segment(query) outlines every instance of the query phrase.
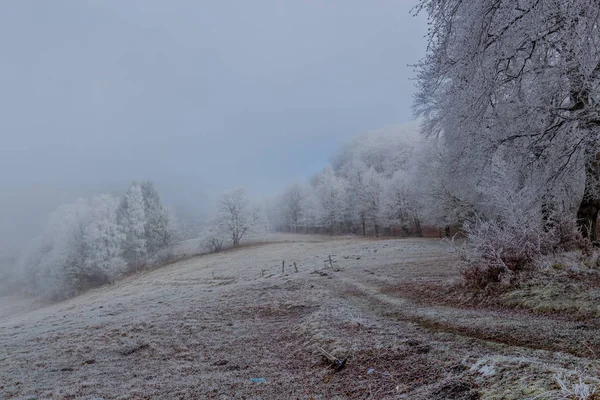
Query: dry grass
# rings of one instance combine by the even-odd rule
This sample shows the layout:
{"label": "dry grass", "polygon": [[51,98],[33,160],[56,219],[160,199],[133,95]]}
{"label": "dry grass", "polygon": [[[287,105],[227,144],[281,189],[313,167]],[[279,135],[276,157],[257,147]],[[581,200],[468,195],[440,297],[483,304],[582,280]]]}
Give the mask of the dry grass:
{"label": "dry grass", "polygon": [[[169,266],[127,278],[121,282],[60,303],[9,307],[4,303],[0,315],[0,398],[50,398],[57,399],[96,398],[164,399],[235,398],[258,399],[522,399],[565,395],[555,378],[563,375],[566,390],[579,391],[577,375],[591,388],[599,371],[595,353],[600,351],[600,340],[593,322],[575,322],[551,314],[522,306],[523,311],[508,311],[496,306],[476,307],[466,299],[452,301],[449,281],[459,278],[452,251],[435,241],[422,239],[378,240],[285,235],[270,244],[182,260]],[[319,349],[346,360],[345,368],[335,373]],[[298,264],[299,272],[281,273],[281,261]],[[580,278],[577,288],[592,291],[591,279]],[[569,272],[557,269],[556,280]],[[514,307],[505,296],[503,308]],[[251,382],[250,378],[264,378],[266,382]],[[542,296],[531,288],[531,298]],[[334,264],[324,262],[331,254]]]}
{"label": "dry grass", "polygon": [[579,269],[575,270],[550,269],[550,270],[529,272],[520,276],[518,280],[511,284],[490,285],[484,290],[467,286],[458,281],[451,285],[436,283],[407,287],[390,287],[385,290],[392,291],[404,290],[408,291],[407,295],[417,301],[436,304],[450,304],[455,306],[466,307],[506,309],[516,309],[538,314],[554,315],[577,321],[589,321],[600,318],[600,271],[593,269]]}

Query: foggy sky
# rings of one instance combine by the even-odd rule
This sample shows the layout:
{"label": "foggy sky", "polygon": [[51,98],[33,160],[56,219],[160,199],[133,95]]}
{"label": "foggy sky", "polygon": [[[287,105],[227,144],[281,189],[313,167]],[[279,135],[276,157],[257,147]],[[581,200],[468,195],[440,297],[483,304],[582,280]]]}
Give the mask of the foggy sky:
{"label": "foggy sky", "polygon": [[112,1],[55,0],[51,1],[6,1],[0,3],[0,192],[0,250],[15,247],[34,232],[56,205],[98,192],[121,193],[133,179],[153,179],[168,202],[201,207],[211,193],[240,184],[255,192],[272,194],[290,181],[304,179],[321,169],[340,143],[359,133],[412,119],[413,68],[408,67],[425,54],[426,16],[412,17],[410,11],[417,1],[391,0],[267,0],[237,1],[166,0]]}

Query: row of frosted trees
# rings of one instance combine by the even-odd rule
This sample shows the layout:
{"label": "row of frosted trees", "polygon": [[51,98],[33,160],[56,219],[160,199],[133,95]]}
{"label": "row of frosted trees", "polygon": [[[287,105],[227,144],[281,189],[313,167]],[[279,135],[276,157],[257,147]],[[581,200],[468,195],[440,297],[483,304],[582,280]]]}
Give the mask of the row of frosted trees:
{"label": "row of frosted trees", "polygon": [[108,194],[102,194],[91,199],[80,199],[73,203],[62,205],[50,215],[45,231],[36,239],[27,255],[21,261],[22,280],[31,290],[49,297],[64,298],[72,296],[83,290],[111,282],[127,274],[159,262],[169,257],[173,239],[175,219],[163,204],[158,193],[150,181],[140,183],[133,183],[122,198],[118,198]]}
{"label": "row of frosted trees", "polygon": [[424,138],[418,147],[404,146],[408,158],[402,158],[400,140],[380,148],[374,135],[355,142],[310,183],[290,186],[271,207],[272,220],[283,230],[296,230],[300,227],[336,232],[377,233],[389,226],[410,224],[419,232],[417,225],[460,226],[467,240],[460,252],[467,267],[466,274],[481,286],[538,265],[542,259],[564,251],[582,249],[584,255],[592,255],[591,244],[597,244],[597,220],[600,209],[600,23],[600,8],[597,0],[472,0],[421,0],[415,11],[428,13],[430,29],[427,55],[416,67],[418,73],[415,109],[421,119]]}
{"label": "row of frosted trees", "polygon": [[434,216],[426,182],[428,170],[425,160],[431,159],[431,150],[418,135],[418,123],[372,132],[357,137],[341,149],[321,172],[305,183],[294,183],[268,205],[269,220],[276,230],[293,232],[346,233],[366,235],[423,236],[425,226],[445,228],[450,222]]}

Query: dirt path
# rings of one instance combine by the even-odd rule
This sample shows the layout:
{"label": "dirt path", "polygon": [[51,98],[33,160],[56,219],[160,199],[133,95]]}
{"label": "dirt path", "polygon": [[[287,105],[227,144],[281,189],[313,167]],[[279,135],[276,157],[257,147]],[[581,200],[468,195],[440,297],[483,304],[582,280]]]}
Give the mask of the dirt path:
{"label": "dirt path", "polygon": [[339,281],[332,289],[337,291],[339,297],[346,297],[350,301],[355,297],[362,298],[379,313],[395,320],[413,322],[430,330],[447,332],[459,335],[512,346],[519,346],[533,349],[567,353],[582,357],[594,357],[600,353],[600,336],[598,336],[598,321],[582,322],[563,317],[534,315],[526,311],[506,310],[464,309],[428,304],[426,298],[415,302],[412,295],[403,297],[403,292],[408,286],[416,284],[410,275],[390,285],[387,277],[344,276],[340,274]]}
{"label": "dirt path", "polygon": [[[120,399],[341,399],[345,398],[410,399],[532,398],[553,389],[554,376],[576,370],[591,375],[598,371],[593,355],[600,345],[595,326],[523,313],[462,309],[422,303],[407,295],[410,286],[456,279],[455,258],[447,247],[433,240],[367,240],[316,236],[284,235],[270,244],[185,260],[161,269],[130,278],[115,285],[95,290],[68,301],[32,309],[13,309],[0,315],[0,398]],[[346,361],[346,368],[334,373],[321,355],[320,348]],[[252,382],[250,378],[264,378],[264,382]]]}

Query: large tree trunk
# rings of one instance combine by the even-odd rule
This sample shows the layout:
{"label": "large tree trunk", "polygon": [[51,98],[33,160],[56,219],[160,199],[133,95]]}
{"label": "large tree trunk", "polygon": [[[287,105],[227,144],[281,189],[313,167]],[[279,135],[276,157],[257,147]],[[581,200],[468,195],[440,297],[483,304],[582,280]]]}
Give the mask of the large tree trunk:
{"label": "large tree trunk", "polygon": [[596,153],[588,162],[586,166],[586,179],[584,195],[580,204],[577,214],[577,221],[583,236],[593,241],[597,241],[596,226],[596,222],[600,208],[599,177],[600,165],[600,153]]}

